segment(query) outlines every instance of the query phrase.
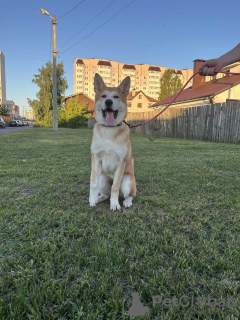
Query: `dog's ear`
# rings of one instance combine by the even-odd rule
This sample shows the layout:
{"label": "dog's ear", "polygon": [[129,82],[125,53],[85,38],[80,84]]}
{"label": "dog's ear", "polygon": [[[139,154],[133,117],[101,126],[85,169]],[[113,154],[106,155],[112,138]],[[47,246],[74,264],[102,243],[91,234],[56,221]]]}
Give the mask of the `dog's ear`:
{"label": "dog's ear", "polygon": [[101,76],[97,73],[95,74],[94,83],[94,89],[95,93],[101,91],[102,91],[105,86],[104,82]]}
{"label": "dog's ear", "polygon": [[125,95],[127,96],[129,94],[130,86],[130,78],[129,76],[127,77],[123,80],[119,86],[120,92]]}

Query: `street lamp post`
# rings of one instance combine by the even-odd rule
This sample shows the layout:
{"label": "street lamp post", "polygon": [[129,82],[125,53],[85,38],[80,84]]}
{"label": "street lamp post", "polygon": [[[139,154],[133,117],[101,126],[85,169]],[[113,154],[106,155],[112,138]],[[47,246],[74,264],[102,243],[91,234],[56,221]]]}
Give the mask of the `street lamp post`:
{"label": "street lamp post", "polygon": [[54,131],[58,131],[58,126],[57,107],[57,81],[56,62],[56,53],[57,55],[56,48],[56,28],[57,20],[55,16],[50,16],[50,15],[47,11],[43,9],[39,9],[40,13],[47,15],[52,18],[53,32],[53,129]]}

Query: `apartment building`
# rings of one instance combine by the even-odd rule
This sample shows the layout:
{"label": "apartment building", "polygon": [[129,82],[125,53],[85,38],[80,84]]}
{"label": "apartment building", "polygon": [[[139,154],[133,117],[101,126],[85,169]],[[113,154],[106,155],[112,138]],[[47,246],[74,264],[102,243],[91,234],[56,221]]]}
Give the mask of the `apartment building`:
{"label": "apartment building", "polygon": [[[130,76],[131,80],[131,85],[130,92],[134,89],[138,91],[143,91],[148,96],[154,99],[158,99],[160,88],[160,79],[164,73],[168,68],[160,66],[144,64],[135,65],[131,64],[121,63],[116,61],[104,60],[94,58],[88,59],[76,58],[74,62],[74,94],[82,92],[92,98],[95,96],[93,83],[95,74],[99,73],[107,86],[118,86],[119,84],[125,77]],[[184,69],[178,70],[172,69],[174,73],[178,75],[183,83],[184,83],[190,78],[193,73],[193,69]]]}
{"label": "apartment building", "polygon": [[25,115],[26,119],[33,120],[35,119],[35,114],[33,110],[27,110]]}
{"label": "apartment building", "polygon": [[0,104],[6,103],[6,83],[5,66],[5,57],[2,51],[0,49]]}

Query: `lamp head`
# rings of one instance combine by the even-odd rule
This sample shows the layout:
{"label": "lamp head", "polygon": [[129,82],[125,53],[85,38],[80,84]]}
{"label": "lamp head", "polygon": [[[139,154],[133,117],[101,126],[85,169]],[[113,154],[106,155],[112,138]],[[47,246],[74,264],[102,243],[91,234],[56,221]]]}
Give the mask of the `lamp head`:
{"label": "lamp head", "polygon": [[41,8],[39,9],[40,13],[50,16],[50,14],[45,10]]}

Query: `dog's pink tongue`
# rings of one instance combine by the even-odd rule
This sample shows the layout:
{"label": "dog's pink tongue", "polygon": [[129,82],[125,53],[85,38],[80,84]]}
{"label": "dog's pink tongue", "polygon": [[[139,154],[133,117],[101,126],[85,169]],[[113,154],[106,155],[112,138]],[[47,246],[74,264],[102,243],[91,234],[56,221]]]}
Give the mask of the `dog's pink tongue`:
{"label": "dog's pink tongue", "polygon": [[115,121],[114,116],[112,111],[106,111],[106,118],[105,119],[108,124],[113,125],[114,125]]}

